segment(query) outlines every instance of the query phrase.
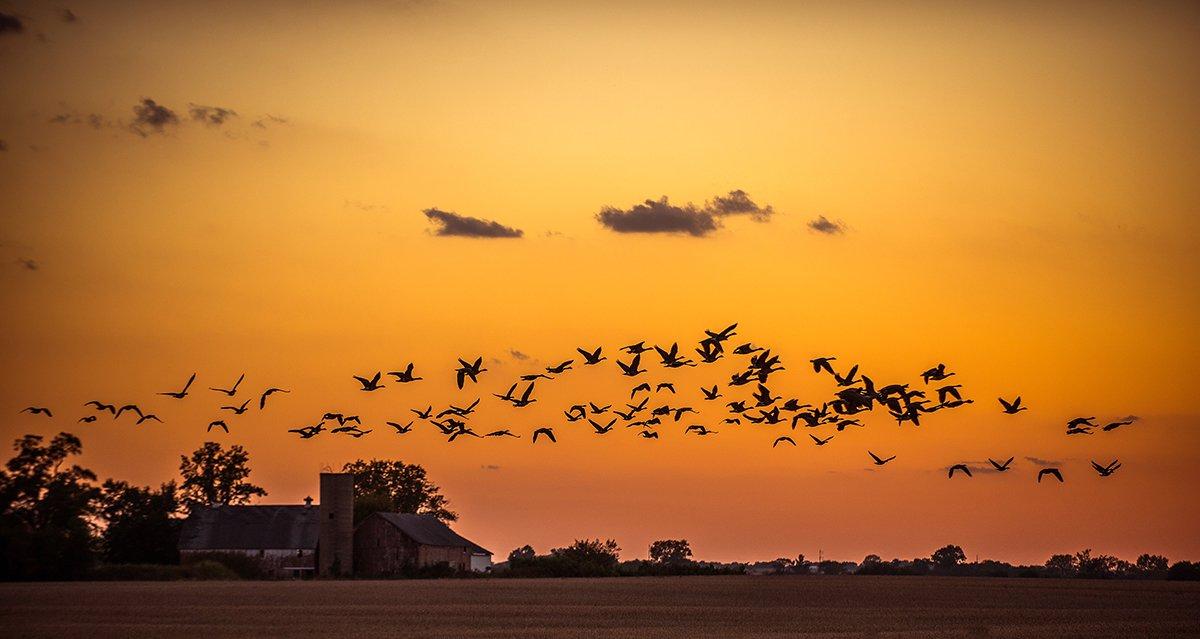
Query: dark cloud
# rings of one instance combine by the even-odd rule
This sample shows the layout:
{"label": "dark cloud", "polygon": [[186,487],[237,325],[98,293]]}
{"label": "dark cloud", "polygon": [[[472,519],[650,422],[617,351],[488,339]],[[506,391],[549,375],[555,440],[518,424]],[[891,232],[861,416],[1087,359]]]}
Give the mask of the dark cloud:
{"label": "dark cloud", "polygon": [[439,236],[450,236],[484,238],[519,238],[523,236],[522,230],[506,226],[494,221],[465,216],[449,211],[445,211],[435,208],[430,208],[423,211],[427,218],[436,224],[441,225],[433,233]]}
{"label": "dark cloud", "polygon": [[86,115],[75,112],[64,112],[53,116],[49,119],[49,123],[67,125],[85,124],[94,129],[99,129],[104,128],[108,124],[101,114],[91,113]]}
{"label": "dark cloud", "polygon": [[41,265],[35,260],[30,258],[19,258],[16,262],[19,266],[25,270],[32,271],[38,271]]}
{"label": "dark cloud", "polygon": [[192,120],[204,123],[211,126],[219,126],[231,117],[237,117],[237,113],[231,109],[220,107],[193,104],[189,104],[189,114]]}
{"label": "dark cloud", "polygon": [[705,208],[715,216],[738,215],[750,215],[755,221],[764,222],[768,221],[775,212],[772,206],[761,207],[753,201],[744,190],[734,190],[723,196],[716,196]]}
{"label": "dark cloud", "polygon": [[684,233],[697,237],[701,237],[719,228],[720,224],[711,212],[697,209],[692,205],[678,206],[670,204],[667,197],[663,196],[660,200],[647,200],[628,209],[620,209],[613,207],[605,207],[596,215],[596,219],[604,226],[617,233]]}
{"label": "dark cloud", "polygon": [[78,16],[72,10],[68,9],[63,9],[60,13],[60,18],[62,22],[69,23],[74,23],[79,21]]}
{"label": "dark cloud", "polygon": [[1049,460],[1030,456],[1026,456],[1024,459],[1034,464],[1042,466],[1054,466],[1061,465],[1063,462],[1056,460]]}
{"label": "dark cloud", "polygon": [[0,35],[9,34],[18,34],[23,32],[25,27],[21,19],[14,15],[4,13],[0,13]]}
{"label": "dark cloud", "polygon": [[509,349],[508,353],[514,360],[523,361],[529,360],[530,356],[516,349]]}
{"label": "dark cloud", "polygon": [[163,133],[166,127],[178,125],[180,121],[178,115],[172,110],[155,102],[152,98],[143,98],[141,102],[133,107],[135,117],[130,126],[131,130],[142,137],[146,137],[154,133]]}
{"label": "dark cloud", "polygon": [[828,235],[836,235],[844,233],[846,229],[845,224],[839,221],[832,221],[821,214],[819,217],[808,222],[807,226],[813,231]]}
{"label": "dark cloud", "polygon": [[492,464],[485,464],[481,465],[481,469],[487,471],[499,471],[501,468],[501,466]]}
{"label": "dark cloud", "polygon": [[8,150],[8,146],[6,141],[1,139],[0,140],[0,152],[3,152]]}

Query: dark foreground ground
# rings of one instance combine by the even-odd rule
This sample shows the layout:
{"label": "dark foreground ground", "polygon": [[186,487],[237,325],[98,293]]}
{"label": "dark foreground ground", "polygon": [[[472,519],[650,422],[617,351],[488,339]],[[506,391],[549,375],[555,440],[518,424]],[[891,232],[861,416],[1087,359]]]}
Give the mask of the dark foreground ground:
{"label": "dark foreground ground", "polygon": [[80,583],[0,584],[0,637],[136,637],[159,636],[215,637],[372,636],[423,637],[943,637],[1165,637],[1200,636],[1200,584],[1168,582],[882,577],[686,577],[621,579],[424,581]]}

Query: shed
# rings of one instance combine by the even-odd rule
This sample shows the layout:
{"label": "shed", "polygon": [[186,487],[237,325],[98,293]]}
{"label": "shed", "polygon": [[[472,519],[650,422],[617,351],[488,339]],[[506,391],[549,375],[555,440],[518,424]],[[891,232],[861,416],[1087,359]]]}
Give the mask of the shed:
{"label": "shed", "polygon": [[401,575],[413,570],[444,564],[455,570],[483,572],[490,568],[492,552],[454,532],[450,527],[432,515],[424,514],[392,513],[379,512],[368,517],[356,527],[354,535],[354,574],[366,576],[390,576]]}
{"label": "shed", "polygon": [[320,523],[318,508],[306,505],[223,505],[197,509],[183,523],[178,546],[183,561],[201,560],[208,553],[232,553],[257,558],[264,572],[270,576],[309,576],[314,570]]}

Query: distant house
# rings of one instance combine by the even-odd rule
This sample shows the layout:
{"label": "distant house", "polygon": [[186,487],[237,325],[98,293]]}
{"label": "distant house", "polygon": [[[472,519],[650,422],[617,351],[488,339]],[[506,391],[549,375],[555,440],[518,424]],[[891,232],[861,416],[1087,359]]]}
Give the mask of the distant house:
{"label": "distant house", "polygon": [[178,547],[184,562],[200,559],[207,553],[234,553],[256,558],[265,574],[272,577],[299,577],[312,576],[316,569],[316,556],[319,532],[319,508],[313,507],[309,498],[307,505],[216,506],[197,510],[184,522]]}
{"label": "distant house", "polygon": [[354,534],[354,571],[357,576],[385,576],[400,575],[412,570],[442,564],[460,571],[485,572],[492,566],[492,553],[475,543],[457,534],[444,523],[431,514],[379,513],[369,516],[356,527]]}

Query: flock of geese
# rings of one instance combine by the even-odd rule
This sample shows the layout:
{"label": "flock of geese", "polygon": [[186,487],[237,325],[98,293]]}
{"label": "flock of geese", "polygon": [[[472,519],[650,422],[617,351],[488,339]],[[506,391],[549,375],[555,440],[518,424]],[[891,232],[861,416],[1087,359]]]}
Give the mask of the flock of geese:
{"label": "flock of geese", "polygon": [[[718,331],[707,330],[694,349],[695,358],[680,350],[678,342],[667,347],[639,342],[621,347],[613,362],[622,377],[637,378],[649,372],[643,365],[643,355],[656,358],[663,369],[704,366],[725,358],[740,358],[744,364],[725,384],[699,387],[703,402],[721,405],[726,413],[719,426],[731,428],[749,424],[788,428],[789,433],[775,437],[770,447],[797,446],[796,428],[815,429],[826,427],[833,433],[806,433],[814,446],[825,446],[846,429],[865,427],[859,417],[880,408],[901,426],[907,423],[917,427],[932,414],[974,403],[973,399],[964,397],[963,385],[949,382],[956,374],[942,362],[920,373],[922,385],[916,388],[904,383],[878,384],[855,365],[839,373],[832,355],[808,360],[815,375],[830,375],[838,390],[818,405],[775,394],[768,385],[773,374],[785,370],[780,355],[748,342],[729,348],[727,342],[736,335],[737,323]],[[684,416],[701,414],[696,407],[665,402],[651,407],[652,398],[678,395],[674,382],[641,382],[633,386],[623,407],[589,401],[571,405],[562,412],[566,423],[586,422],[596,436],[609,435],[620,423],[641,438],[656,441],[669,425],[681,425],[684,436],[711,437],[721,432],[701,423],[683,423]],[[437,410],[432,406],[410,409],[416,418],[405,423],[386,421],[398,436],[412,432],[418,420],[436,428],[450,443],[463,438],[522,438],[508,428],[479,433],[469,423],[481,400]],[[608,360],[601,347],[576,348],[579,357],[563,360],[535,372],[522,375],[503,393],[492,393],[493,397],[519,410],[535,403],[537,386],[559,378],[578,366],[591,367]],[[311,439],[325,432],[357,438],[370,434],[358,416],[327,411],[317,423],[287,430],[302,439]],[[84,404],[93,411],[78,421],[90,424],[106,412],[115,420],[128,413],[137,425],[164,420],[134,404],[120,405],[93,400]],[[410,384],[422,381],[409,362],[403,370],[352,376],[362,392],[377,392],[392,384]],[[1099,425],[1094,416],[1070,418],[1064,432],[1072,436],[1109,432],[1136,422],[1135,416]],[[483,357],[459,359],[454,375],[459,390],[478,384],[486,369]],[[229,403],[218,408],[236,417],[250,410],[254,395],[237,402],[244,373],[228,387],[209,387],[210,391],[223,395]],[[554,425],[536,427],[530,434],[532,444],[553,444],[558,441]],[[998,398],[1001,412],[1012,416],[1028,409],[1019,395],[1013,399]],[[197,375],[193,373],[180,390],[157,393],[177,401],[189,397]],[[265,410],[270,397],[291,390],[270,386],[257,395],[257,410]],[[1101,477],[1109,477],[1122,466],[1118,459],[1104,465],[1091,461],[1092,469]],[[948,467],[947,478],[974,476],[968,463],[957,463]],[[1047,478],[1065,481],[1058,467],[1042,467],[1036,475],[1038,484]],[[1001,462],[988,458],[992,470],[999,473],[1010,471],[1014,457]],[[867,450],[873,465],[882,467],[896,459],[896,455],[882,456]],[[52,418],[51,408],[31,405],[20,412]],[[206,429],[231,432],[226,418],[211,420]],[[726,397],[741,387],[749,387],[749,397]]]}

